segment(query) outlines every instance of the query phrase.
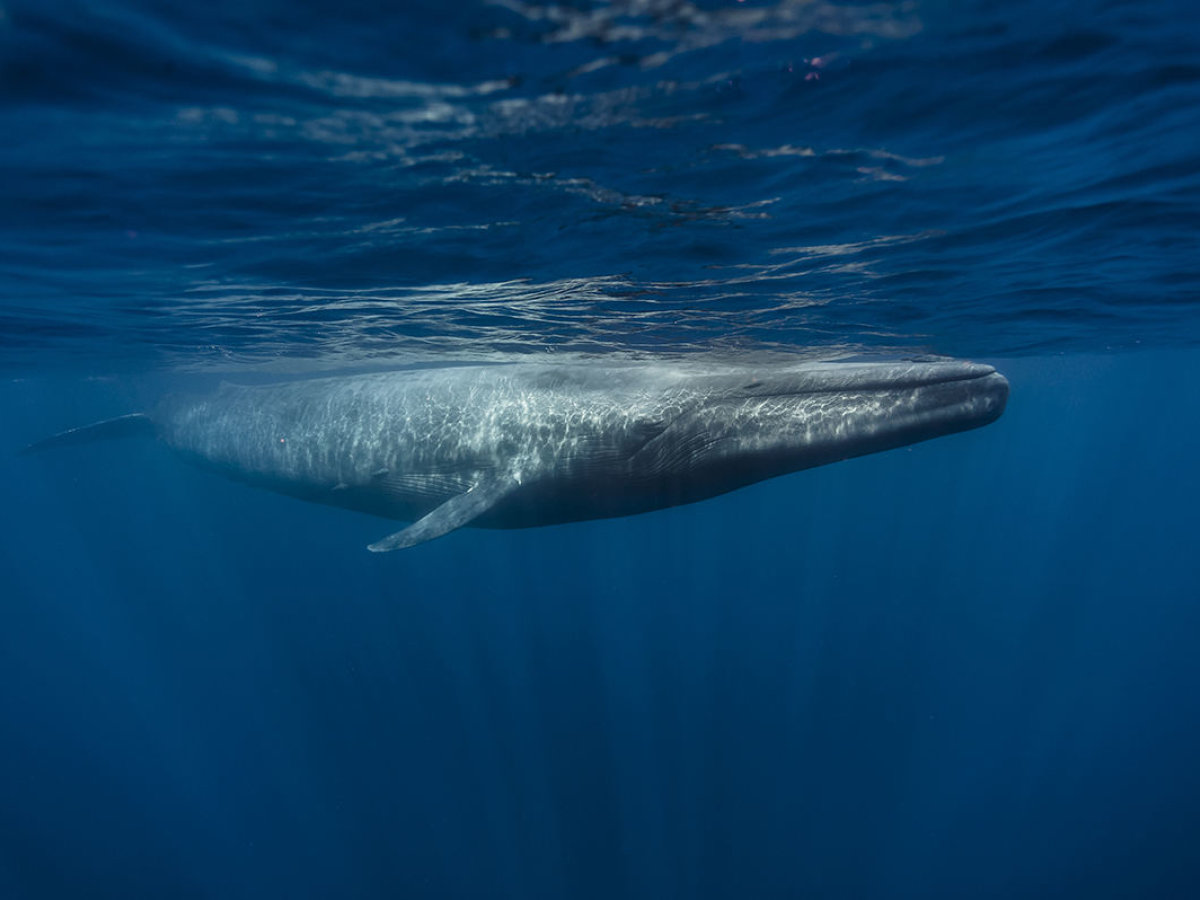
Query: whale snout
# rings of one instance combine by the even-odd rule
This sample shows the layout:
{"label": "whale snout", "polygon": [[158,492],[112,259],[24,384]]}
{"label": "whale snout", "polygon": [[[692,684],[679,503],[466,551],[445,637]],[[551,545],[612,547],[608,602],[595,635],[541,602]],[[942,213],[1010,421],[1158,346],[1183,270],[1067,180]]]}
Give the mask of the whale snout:
{"label": "whale snout", "polygon": [[[996,420],[1004,412],[1009,394],[1009,381],[991,365],[964,361],[941,361],[926,363],[916,363],[880,369],[879,375],[873,378],[868,369],[863,369],[863,381],[873,380],[871,386],[882,396],[896,398],[894,410],[897,414],[908,407],[918,421],[925,419],[931,426],[957,430],[979,427]],[[905,425],[905,415],[898,414],[894,423],[901,428]],[[887,410],[886,401],[882,409]]]}
{"label": "whale snout", "polygon": [[979,379],[980,383],[976,388],[981,399],[981,419],[980,424],[987,424],[999,418],[1005,410],[1009,395],[1010,388],[1008,380],[998,372],[993,369],[990,373],[983,376]]}
{"label": "whale snout", "polygon": [[942,370],[929,373],[924,380],[914,382],[912,387],[918,400],[915,408],[918,420],[923,419],[935,430],[944,429],[945,433],[979,427],[989,424],[999,418],[1005,410],[1009,394],[1009,381],[991,366],[973,363],[956,365],[953,370]]}

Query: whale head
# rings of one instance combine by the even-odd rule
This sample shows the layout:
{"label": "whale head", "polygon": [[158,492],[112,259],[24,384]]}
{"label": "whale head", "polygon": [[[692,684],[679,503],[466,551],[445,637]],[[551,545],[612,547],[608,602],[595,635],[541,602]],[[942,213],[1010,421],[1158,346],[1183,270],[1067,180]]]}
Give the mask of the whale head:
{"label": "whale head", "polygon": [[681,411],[661,437],[643,450],[643,461],[660,477],[673,472],[679,494],[724,492],[764,479],[857,456],[887,450],[988,424],[1001,416],[1008,398],[1008,381],[991,366],[961,361],[939,362],[833,363],[808,364],[696,376],[701,401]]}

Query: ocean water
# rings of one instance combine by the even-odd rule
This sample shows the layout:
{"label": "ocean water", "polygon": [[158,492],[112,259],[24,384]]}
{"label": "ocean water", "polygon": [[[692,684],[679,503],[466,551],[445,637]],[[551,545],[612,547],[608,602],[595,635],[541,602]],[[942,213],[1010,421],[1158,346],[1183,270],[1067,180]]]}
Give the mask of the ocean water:
{"label": "ocean water", "polygon": [[1013,384],[1005,417],[980,430],[789,476],[696,505],[625,519],[508,532],[465,530],[398,554],[366,553],[394,524],[249,489],[188,467],[154,442],[110,442],[36,458],[0,457],[0,898],[737,898],[1200,897],[1200,349],[1200,5],[1191,2],[879,0],[312,3],[0,2],[0,414],[10,450],[60,429],[137,409],[177,388],[444,362],[766,355],[828,357],[943,355],[992,362]]}

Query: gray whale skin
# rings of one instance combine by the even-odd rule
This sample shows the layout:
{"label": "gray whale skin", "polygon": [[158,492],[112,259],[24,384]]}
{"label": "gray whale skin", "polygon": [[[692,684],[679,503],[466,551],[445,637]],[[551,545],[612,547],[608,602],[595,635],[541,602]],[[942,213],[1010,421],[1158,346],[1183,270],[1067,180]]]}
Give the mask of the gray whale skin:
{"label": "gray whale skin", "polygon": [[1008,382],[989,365],[948,362],[706,364],[661,362],[480,365],[392,372],[253,386],[224,385],[211,397],[166,399],[152,414],[138,413],[66,431],[25,448],[26,452],[132,434],[154,434],[191,461],[264,489],[415,523],[369,546],[375,552],[413,546],[461,527],[516,528],[628,515],[699,501],[776,476],[981,426],[999,418],[1007,402]]}

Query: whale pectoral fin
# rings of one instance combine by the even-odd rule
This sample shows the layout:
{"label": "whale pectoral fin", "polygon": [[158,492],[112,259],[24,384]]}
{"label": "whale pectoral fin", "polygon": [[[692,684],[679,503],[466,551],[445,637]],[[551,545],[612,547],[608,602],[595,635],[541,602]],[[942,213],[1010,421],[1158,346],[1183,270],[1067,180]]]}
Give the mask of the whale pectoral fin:
{"label": "whale pectoral fin", "polygon": [[466,525],[490,509],[520,485],[519,480],[511,475],[486,479],[464,493],[455,496],[442,504],[410,526],[367,546],[373,552],[385,552],[410,547],[437,538]]}

